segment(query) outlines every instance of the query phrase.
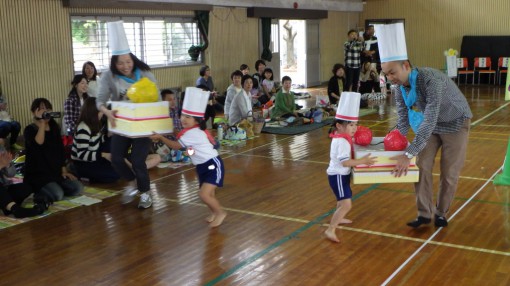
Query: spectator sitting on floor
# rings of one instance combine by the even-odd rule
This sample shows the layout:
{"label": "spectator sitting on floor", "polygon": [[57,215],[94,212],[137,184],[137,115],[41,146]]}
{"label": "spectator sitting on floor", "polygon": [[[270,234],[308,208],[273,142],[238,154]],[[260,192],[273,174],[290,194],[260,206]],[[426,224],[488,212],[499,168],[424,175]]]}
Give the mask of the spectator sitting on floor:
{"label": "spectator sitting on floor", "polygon": [[282,87],[278,93],[276,94],[275,103],[274,107],[271,113],[271,120],[277,120],[283,118],[287,118],[291,116],[298,117],[298,112],[297,114],[295,100],[293,92],[290,91],[292,84],[292,79],[288,76],[284,76],[282,79]]}
{"label": "spectator sitting on floor", "polygon": [[81,107],[85,99],[89,97],[87,93],[88,89],[88,84],[87,79],[85,75],[75,75],[72,81],[72,88],[67,98],[64,103],[64,119],[66,130],[66,134],[73,136],[76,130],[77,123],[80,112]]}
{"label": "spectator sitting on floor", "polygon": [[332,71],[333,75],[330,79],[328,83],[328,88],[327,90],[330,104],[337,104],[339,100],[342,91],[346,91],[345,78],[345,68],[342,64],[338,63],[336,63],[333,67]]}
{"label": "spectator sitting on floor", "polygon": [[107,135],[107,128],[106,123],[103,117],[103,113],[98,110],[96,104],[96,98],[90,97],[84,101],[79,117],[77,129],[75,135],[72,146],[71,158],[77,173],[78,177],[87,179],[93,183],[113,183],[121,178],[111,165],[110,141]]}
{"label": "spectator sitting on floor", "polygon": [[64,149],[59,126],[55,120],[50,116],[44,116],[52,111],[52,104],[45,98],[37,98],[32,101],[31,110],[35,121],[24,128],[26,155],[24,181],[31,186],[35,193],[34,198],[35,201],[48,199],[52,202],[62,200],[64,196],[75,196],[80,194],[83,190],[83,186],[76,176],[68,171],[65,164]]}
{"label": "spectator sitting on floor", "polygon": [[173,121],[174,134],[175,133],[177,133],[183,129],[182,124],[180,120],[181,111],[177,99],[176,95],[172,90],[168,89],[164,89],[161,91],[161,95],[162,101],[168,101],[169,103],[169,114]]}
{"label": "spectator sitting on floor", "polygon": [[379,76],[375,66],[368,60],[363,63],[360,74],[360,78],[359,93],[362,94],[376,92],[381,92],[379,80]]}
{"label": "spectator sitting on floor", "polygon": [[33,193],[32,188],[28,184],[21,182],[22,183],[13,184],[9,178],[14,176],[16,174],[16,170],[12,164],[12,155],[5,150],[4,146],[0,145],[0,208],[6,216],[12,214],[17,218],[21,218],[30,217],[42,214],[47,209],[47,205],[43,204],[36,204],[31,208],[26,208],[22,206],[23,201]]}
{"label": "spectator sitting on floor", "polygon": [[7,102],[4,95],[2,94],[1,83],[0,86],[0,138],[6,139],[10,134],[9,146],[16,150],[20,150],[24,148],[16,143],[21,129],[20,123],[12,119],[7,110]]}
{"label": "spectator sitting on floor", "polygon": [[83,64],[82,70],[82,74],[85,75],[88,83],[88,87],[87,94],[92,97],[97,97],[98,83],[100,79],[99,75],[97,75],[97,70],[93,62],[89,61],[88,61]]}
{"label": "spectator sitting on floor", "polygon": [[230,107],[235,96],[237,94],[242,90],[241,80],[243,76],[243,73],[239,70],[235,70],[237,71],[232,72],[231,77],[232,83],[227,89],[226,99],[225,102],[224,111],[225,119],[229,120],[228,119],[228,118]]}
{"label": "spectator sitting on floor", "polygon": [[228,122],[230,126],[234,125],[238,123],[243,119],[250,117],[252,112],[251,92],[253,85],[253,78],[249,75],[244,75],[241,80],[241,84],[243,88],[240,92],[235,95],[230,106],[229,111]]}

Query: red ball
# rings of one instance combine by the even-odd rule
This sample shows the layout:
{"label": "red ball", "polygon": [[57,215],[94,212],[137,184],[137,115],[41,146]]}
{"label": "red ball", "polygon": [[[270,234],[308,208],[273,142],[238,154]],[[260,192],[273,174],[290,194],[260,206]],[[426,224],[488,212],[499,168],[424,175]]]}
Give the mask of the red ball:
{"label": "red ball", "polygon": [[370,144],[372,140],[373,134],[372,136],[372,131],[367,127],[361,126],[361,125],[357,127],[357,130],[354,135],[354,140],[355,144],[363,146],[366,146]]}
{"label": "red ball", "polygon": [[408,144],[407,138],[403,135],[396,129],[386,135],[384,139],[384,150],[387,151],[401,151],[406,149]]}
{"label": "red ball", "polygon": [[297,9],[298,8],[298,4],[299,3],[295,2],[293,4],[294,9]]}

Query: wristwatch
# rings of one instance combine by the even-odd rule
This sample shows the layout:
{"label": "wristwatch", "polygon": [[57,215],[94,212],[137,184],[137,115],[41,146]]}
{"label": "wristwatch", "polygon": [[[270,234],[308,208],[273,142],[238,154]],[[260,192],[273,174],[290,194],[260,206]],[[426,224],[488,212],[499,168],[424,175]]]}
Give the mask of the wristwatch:
{"label": "wristwatch", "polygon": [[403,154],[409,159],[411,159],[415,156],[411,154],[412,153],[406,152]]}

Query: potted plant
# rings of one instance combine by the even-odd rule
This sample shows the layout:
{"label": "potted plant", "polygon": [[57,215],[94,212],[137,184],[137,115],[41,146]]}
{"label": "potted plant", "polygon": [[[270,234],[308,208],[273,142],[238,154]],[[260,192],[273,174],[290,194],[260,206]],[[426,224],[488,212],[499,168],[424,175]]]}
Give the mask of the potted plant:
{"label": "potted plant", "polygon": [[188,53],[190,56],[192,61],[197,61],[200,54],[203,49],[202,45],[193,45],[188,49]]}

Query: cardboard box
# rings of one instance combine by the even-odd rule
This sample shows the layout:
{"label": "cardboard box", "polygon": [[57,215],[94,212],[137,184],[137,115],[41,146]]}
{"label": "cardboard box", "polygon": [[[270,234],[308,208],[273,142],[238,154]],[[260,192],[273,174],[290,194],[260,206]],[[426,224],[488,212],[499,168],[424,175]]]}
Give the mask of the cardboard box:
{"label": "cardboard box", "polygon": [[173,132],[173,122],[169,115],[169,103],[166,101],[147,103],[138,103],[126,102],[111,102],[111,106],[112,110],[117,110],[116,116],[116,127],[113,129],[109,123],[109,131],[113,133],[133,138],[140,137],[146,137],[151,135],[155,132],[161,134],[168,134]]}
{"label": "cardboard box", "polygon": [[406,176],[396,177],[391,173],[396,165],[396,161],[389,158],[404,154],[406,151],[384,151],[384,137],[374,137],[370,145],[366,146],[362,146],[354,144],[354,157],[358,159],[370,153],[372,157],[377,157],[377,161],[373,166],[363,165],[359,165],[353,168],[353,184],[364,184],[387,183],[404,183],[419,182],[419,170],[416,164],[416,156],[412,160],[408,172]]}
{"label": "cardboard box", "polygon": [[[374,137],[372,140],[370,145],[366,146],[362,146],[354,144],[354,158],[358,159],[370,153],[372,157],[377,157],[377,161],[374,165],[370,166],[364,165],[359,165],[355,167],[359,168],[363,168],[386,167],[394,167],[397,161],[389,159],[395,156],[404,154],[406,151],[384,151],[384,137]],[[410,166],[416,166],[416,156],[411,161]]]}
{"label": "cardboard box", "polygon": [[399,177],[395,177],[392,173],[393,167],[366,168],[353,168],[353,184],[365,184],[388,183],[410,183],[419,181],[419,170],[417,166],[414,166],[409,168],[407,175]]}

